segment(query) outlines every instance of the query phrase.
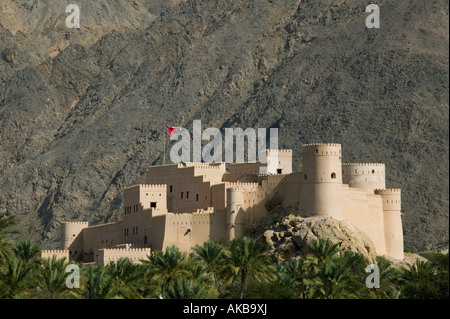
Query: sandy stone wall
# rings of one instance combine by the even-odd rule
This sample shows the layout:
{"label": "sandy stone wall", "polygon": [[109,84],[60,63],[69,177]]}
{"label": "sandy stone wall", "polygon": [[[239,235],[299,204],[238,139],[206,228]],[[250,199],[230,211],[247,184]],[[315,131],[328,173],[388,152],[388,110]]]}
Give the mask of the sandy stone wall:
{"label": "sandy stone wall", "polygon": [[116,260],[122,256],[129,256],[137,260],[145,251],[132,251],[129,246],[118,248],[122,245],[132,245],[143,249],[162,250],[175,244],[182,252],[190,252],[195,245],[200,245],[209,240],[231,240],[243,236],[245,229],[267,215],[267,210],[281,204],[286,208],[290,205],[298,205],[302,217],[332,217],[339,221],[347,221],[363,232],[372,240],[378,254],[385,254],[398,259],[403,259],[403,235],[401,219],[401,191],[397,189],[385,189],[385,165],[377,163],[342,163],[341,145],[333,143],[321,143],[303,145],[303,161],[299,172],[292,173],[292,150],[266,150],[267,163],[243,163],[230,165],[230,172],[226,172],[225,163],[190,163],[155,166],[148,169],[147,184],[131,186],[125,189],[123,211],[118,222],[89,227],[87,223],[73,222],[63,224],[63,248],[68,250],[70,259],[101,263]]}
{"label": "sandy stone wall", "polygon": [[40,258],[46,259],[49,258],[53,258],[53,256],[56,256],[57,260],[58,259],[66,258],[67,262],[69,259],[69,251],[67,250],[42,250],[40,254]]}
{"label": "sandy stone wall", "polygon": [[108,248],[99,250],[98,255],[96,259],[96,264],[104,266],[112,262],[116,263],[120,258],[127,258],[136,263],[141,263],[141,260],[146,260],[152,251],[148,248],[129,248],[128,246],[124,248]]}

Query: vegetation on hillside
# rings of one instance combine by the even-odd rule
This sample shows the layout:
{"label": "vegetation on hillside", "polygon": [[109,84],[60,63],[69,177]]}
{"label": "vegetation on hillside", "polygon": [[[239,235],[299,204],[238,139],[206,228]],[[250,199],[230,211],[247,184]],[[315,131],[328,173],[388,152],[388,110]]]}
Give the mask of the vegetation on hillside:
{"label": "vegetation on hillside", "polygon": [[428,262],[418,261],[407,268],[394,268],[390,262],[383,258],[378,258],[377,265],[380,271],[380,281],[379,288],[367,288],[366,283],[368,261],[358,253],[340,251],[337,245],[326,239],[322,239],[309,246],[311,252],[306,258],[287,260],[281,263],[275,263],[264,244],[247,237],[238,239],[226,244],[210,241],[194,248],[192,254],[188,256],[174,246],[169,247],[164,251],[154,251],[139,265],[125,258],[104,266],[83,267],[80,263],[80,287],[69,289],[66,285],[66,266],[70,263],[64,259],[50,258],[46,259],[38,258],[41,248],[31,241],[14,242],[9,239],[13,231],[14,219],[0,213],[0,298],[79,298],[94,299],[117,298],[136,299],[145,298],[194,299],[213,298],[316,299],[362,298],[366,299],[393,298],[449,298],[449,255],[436,253],[430,257]]}

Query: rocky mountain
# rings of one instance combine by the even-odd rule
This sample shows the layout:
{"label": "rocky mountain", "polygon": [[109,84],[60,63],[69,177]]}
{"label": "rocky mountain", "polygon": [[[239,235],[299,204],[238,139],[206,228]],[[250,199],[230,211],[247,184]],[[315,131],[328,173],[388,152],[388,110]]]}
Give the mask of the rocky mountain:
{"label": "rocky mountain", "polygon": [[[293,148],[296,168],[301,163],[301,144],[315,142],[342,142],[344,162],[386,162],[388,187],[402,188],[406,249],[425,250],[448,247],[449,211],[449,79],[449,38],[448,1],[379,1],[381,25],[380,29],[368,29],[365,24],[367,2],[352,0],[133,0],[70,0],[1,0],[0,5],[0,210],[17,215],[23,237],[38,240],[47,248],[56,245],[60,222],[66,220],[85,220],[95,224],[116,219],[121,209],[122,188],[144,181],[147,166],[163,162],[163,137],[165,124],[191,129],[193,119],[200,119],[204,127],[279,127],[280,147]],[[80,7],[80,29],[67,29],[65,7],[74,2]]]}

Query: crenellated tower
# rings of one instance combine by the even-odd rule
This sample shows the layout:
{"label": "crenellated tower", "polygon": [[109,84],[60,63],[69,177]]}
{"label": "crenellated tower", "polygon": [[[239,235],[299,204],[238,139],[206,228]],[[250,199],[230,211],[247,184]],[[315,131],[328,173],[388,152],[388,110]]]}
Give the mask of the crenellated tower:
{"label": "crenellated tower", "polygon": [[83,247],[83,238],[82,233],[83,229],[90,227],[89,226],[88,222],[62,222],[62,250],[69,250],[69,259],[74,260],[81,261],[83,257],[82,253]]}
{"label": "crenellated tower", "polygon": [[303,145],[303,157],[301,182],[302,183],[300,204],[302,203],[305,216],[331,216],[341,220],[343,212],[341,193],[342,188],[341,145],[333,143],[320,143],[318,144],[307,144]]}
{"label": "crenellated tower", "polygon": [[381,195],[383,208],[384,231],[386,246],[386,252],[388,255],[398,259],[403,259],[404,257],[403,232],[401,216],[401,189],[377,189],[374,194]]}
{"label": "crenellated tower", "polygon": [[234,239],[242,237],[244,232],[244,214],[242,204],[243,206],[244,200],[243,191],[236,187],[232,187],[227,189],[227,214],[226,219],[227,223],[226,227],[226,232],[227,240],[231,241]]}
{"label": "crenellated tower", "polygon": [[[73,246],[77,244],[75,241],[81,241],[78,237],[84,228],[88,228],[89,224],[88,222],[63,222],[62,225],[62,249],[66,250]],[[81,244],[80,242],[80,246],[81,248]]]}
{"label": "crenellated tower", "polygon": [[379,163],[343,163],[342,166],[343,183],[348,185],[353,188],[358,188],[363,189],[370,193],[374,193],[376,189],[386,189],[385,176],[385,164]]}

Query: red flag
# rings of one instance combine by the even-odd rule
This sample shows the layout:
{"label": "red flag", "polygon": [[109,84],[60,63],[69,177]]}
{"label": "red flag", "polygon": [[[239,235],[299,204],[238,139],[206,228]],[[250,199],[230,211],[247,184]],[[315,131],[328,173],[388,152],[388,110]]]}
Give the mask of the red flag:
{"label": "red flag", "polygon": [[169,135],[176,134],[178,134],[180,131],[180,129],[175,127],[166,126],[167,130],[168,128],[169,134]]}

